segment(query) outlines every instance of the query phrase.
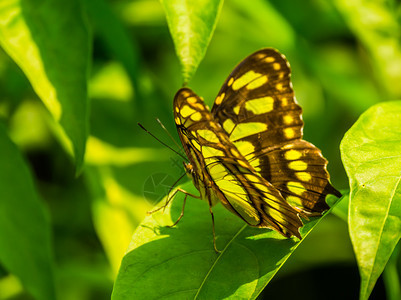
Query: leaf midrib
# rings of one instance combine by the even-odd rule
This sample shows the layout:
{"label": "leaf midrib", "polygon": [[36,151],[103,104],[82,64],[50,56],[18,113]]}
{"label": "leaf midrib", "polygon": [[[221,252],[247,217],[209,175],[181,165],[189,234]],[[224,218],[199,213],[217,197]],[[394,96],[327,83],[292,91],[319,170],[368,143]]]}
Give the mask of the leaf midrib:
{"label": "leaf midrib", "polygon": [[247,226],[248,225],[243,225],[243,226],[230,240],[221,252],[213,264],[210,268],[204,279],[198,289],[198,291],[194,297],[194,299],[197,299],[199,295],[199,294],[207,280],[214,268],[220,259],[224,254],[228,248],[231,244],[238,236]]}

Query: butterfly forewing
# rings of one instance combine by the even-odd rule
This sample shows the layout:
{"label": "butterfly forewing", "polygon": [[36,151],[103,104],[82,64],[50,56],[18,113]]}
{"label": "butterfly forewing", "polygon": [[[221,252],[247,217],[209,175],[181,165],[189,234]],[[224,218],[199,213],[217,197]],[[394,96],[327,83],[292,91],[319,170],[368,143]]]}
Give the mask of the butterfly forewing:
{"label": "butterfly forewing", "polygon": [[192,178],[195,185],[201,193],[201,197],[208,201],[210,205],[220,200],[224,206],[252,226],[273,228],[287,237],[294,235],[300,237],[298,230],[302,225],[297,213],[283,198],[279,191],[265,179],[259,175],[229,139],[228,135],[214,118],[201,99],[190,89],[185,88],[178,91],[175,97],[174,104],[175,121],[179,135],[190,163],[186,165],[187,171]]}
{"label": "butterfly forewing", "polygon": [[290,70],[287,62],[279,53],[272,49],[264,49],[251,55],[239,64],[227,79],[219,93],[211,112],[229,135],[231,140],[235,142],[244,142],[251,141],[253,146],[259,149],[275,148],[284,143],[302,137],[302,131],[303,123],[301,117],[301,108],[295,101],[290,79]]}
{"label": "butterfly forewing", "polygon": [[304,215],[318,215],[329,208],[325,201],[326,194],[342,195],[329,184],[329,176],[326,170],[327,162],[321,154],[320,150],[313,145],[302,140],[303,123],[302,118],[302,110],[296,102],[290,79],[290,68],[286,58],[274,49],[263,49],[249,56],[236,67],[227,79],[216,98],[212,111],[213,116],[227,133],[229,138],[239,151],[257,172],[279,190],[284,198],[296,209]]}

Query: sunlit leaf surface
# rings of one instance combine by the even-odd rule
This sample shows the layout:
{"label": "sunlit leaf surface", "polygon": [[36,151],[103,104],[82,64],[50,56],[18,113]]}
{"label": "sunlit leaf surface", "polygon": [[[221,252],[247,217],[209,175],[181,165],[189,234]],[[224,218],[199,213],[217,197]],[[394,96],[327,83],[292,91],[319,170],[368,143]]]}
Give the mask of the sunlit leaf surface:
{"label": "sunlit leaf surface", "polygon": [[349,224],[351,238],[359,266],[361,277],[361,299],[367,299],[385,266],[401,236],[401,117],[401,101],[378,104],[366,111],[346,134],[341,144],[342,159],[350,180],[350,189]]}
{"label": "sunlit leaf surface", "polygon": [[53,0],[47,1],[31,1],[27,0],[15,1],[8,0],[0,2],[0,44],[11,58],[15,61],[25,74],[36,92],[70,140],[78,169],[82,167],[86,140],[88,133],[88,115],[87,76],[89,64],[89,34],[83,19],[79,1],[75,0],[62,2]]}

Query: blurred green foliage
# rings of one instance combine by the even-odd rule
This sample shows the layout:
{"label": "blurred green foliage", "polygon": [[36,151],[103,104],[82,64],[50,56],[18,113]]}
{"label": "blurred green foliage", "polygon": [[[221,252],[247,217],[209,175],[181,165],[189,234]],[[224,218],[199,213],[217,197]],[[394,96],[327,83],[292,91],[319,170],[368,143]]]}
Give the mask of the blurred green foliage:
{"label": "blurred green foliage", "polygon": [[[8,141],[0,144],[0,178],[7,175],[5,164],[16,161],[13,171],[23,181],[33,181],[34,185],[10,210],[21,210],[19,217],[29,213],[32,198],[38,203],[35,212],[43,229],[43,250],[50,244],[52,254],[36,256],[39,242],[26,246],[31,256],[24,259],[33,260],[44,259],[52,268],[34,285],[29,280],[39,275],[31,270],[22,275],[4,261],[14,249],[4,251],[6,243],[35,237],[34,233],[21,231],[6,240],[0,238],[0,299],[52,299],[52,280],[45,280],[46,276],[54,277],[57,299],[109,299],[122,259],[135,229],[151,207],[166,194],[165,185],[171,184],[183,174],[181,159],[151,138],[137,126],[137,121],[161,139],[175,147],[154,119],[158,117],[177,140],[172,115],[172,100],[183,81],[181,68],[168,27],[162,4],[156,0],[72,0],[67,4],[52,0],[3,0],[0,4],[0,71],[0,120],[5,126],[0,128],[17,146],[14,155],[9,154]],[[328,168],[333,185],[347,194],[348,180],[341,161],[339,147],[343,135],[366,109],[377,103],[401,98],[401,50],[400,46],[401,6],[398,1],[335,0],[325,1],[255,0],[250,3],[242,0],[225,0],[207,51],[189,84],[211,106],[221,85],[236,64],[249,54],[263,47],[273,47],[284,53],[291,64],[293,84],[298,101],[303,108],[304,138],[319,147],[329,162]],[[320,299],[323,292],[332,289],[333,284],[343,287],[335,297],[358,296],[359,278],[343,276],[344,272],[356,274],[356,264],[345,221],[346,205],[338,208],[343,220],[331,214],[321,221],[278,273],[261,297],[292,298],[295,290],[298,299]],[[18,201],[11,189],[25,186],[3,180],[0,184],[0,201]],[[391,259],[391,272],[385,276],[387,286],[394,286],[394,270],[401,269],[400,260],[396,257]],[[337,276],[325,278],[312,272],[323,268]],[[75,173],[80,170],[87,134],[84,169],[78,178]],[[13,223],[13,216],[5,210],[0,215],[2,219]],[[374,289],[372,298],[382,299],[384,292]],[[299,282],[293,291],[285,287],[289,282]],[[60,119],[59,107],[68,115]],[[16,248],[14,260],[22,259]],[[31,219],[26,218],[26,226],[30,226]]]}

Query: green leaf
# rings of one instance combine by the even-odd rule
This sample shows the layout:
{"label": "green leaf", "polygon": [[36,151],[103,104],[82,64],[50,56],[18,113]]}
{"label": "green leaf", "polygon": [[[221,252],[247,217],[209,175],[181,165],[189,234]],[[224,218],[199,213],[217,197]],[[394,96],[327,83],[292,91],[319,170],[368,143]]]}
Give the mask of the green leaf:
{"label": "green leaf", "polygon": [[401,236],[401,121],[401,101],[382,103],[371,108],[365,112],[346,134],[341,144],[341,151],[342,159],[350,181],[349,229],[361,276],[361,284],[360,299],[367,299]]}
{"label": "green leaf", "polygon": [[72,146],[78,170],[82,167],[86,140],[88,133],[88,112],[87,79],[90,51],[89,36],[78,0],[64,1],[51,0],[45,1],[20,0],[22,1],[1,1],[0,8],[0,35],[0,44],[8,54],[18,65],[28,78],[33,88],[51,113],[54,118],[61,126],[69,141]]}
{"label": "green leaf", "polygon": [[182,66],[182,72],[185,85],[192,77],[205,54],[215,28],[219,14],[223,4],[223,0],[160,0],[164,8],[168,24],[175,46],[178,57]]}
{"label": "green leaf", "polygon": [[[275,231],[250,227],[219,204],[213,208],[216,222],[217,246],[223,252],[216,254],[213,248],[212,226],[210,213],[206,202],[188,197],[183,218],[174,228],[164,227],[178,218],[182,208],[183,195],[179,194],[173,201],[172,205],[166,208],[165,212],[157,212],[146,218],[134,233],[129,249],[123,260],[113,291],[112,299],[223,299],[230,297],[237,299],[255,299],[301,242],[285,238]],[[314,219],[306,224],[300,231],[304,238],[320,219]],[[197,194],[194,186],[190,183],[183,186],[185,190]]]}
{"label": "green leaf", "polygon": [[18,277],[26,289],[37,299],[55,299],[55,293],[52,263],[50,229],[50,223],[44,207],[35,190],[31,175],[16,146],[11,142],[6,133],[4,127],[0,124],[0,248],[0,263],[10,272]]}

